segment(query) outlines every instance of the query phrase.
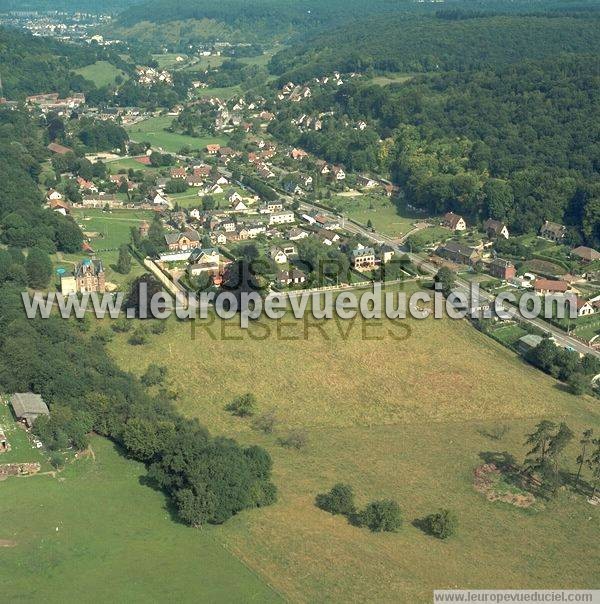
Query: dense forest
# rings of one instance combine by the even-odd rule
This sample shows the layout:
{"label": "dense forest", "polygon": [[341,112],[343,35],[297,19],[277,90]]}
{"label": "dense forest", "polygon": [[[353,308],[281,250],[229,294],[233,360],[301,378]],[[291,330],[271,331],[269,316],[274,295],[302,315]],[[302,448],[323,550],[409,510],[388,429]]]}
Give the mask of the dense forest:
{"label": "dense forest", "polygon": [[99,326],[91,327],[88,321],[53,317],[47,320],[26,318],[20,293],[28,286],[46,287],[53,269],[47,254],[52,248],[74,253],[81,248],[82,234],[74,220],[41,207],[43,199],[37,183],[42,161],[46,159],[47,123],[37,121],[27,113],[0,109],[0,231],[4,246],[0,253],[0,350],[0,390],[7,393],[32,391],[41,394],[51,407],[51,417],[35,423],[35,431],[51,449],[86,447],[88,433],[92,431],[113,439],[127,455],[147,464],[149,483],[168,492],[180,518],[188,524],[221,523],[243,509],[271,504],[276,498],[276,490],[270,479],[272,462],[267,452],[259,447],[241,447],[234,440],[212,437],[204,426],[178,415],[172,404],[172,395],[163,388],[150,388],[132,376],[119,370],[109,357],[103,345],[111,334]]}
{"label": "dense forest", "polygon": [[134,6],[119,15],[119,23],[125,26],[131,26],[144,21],[155,23],[165,23],[190,20],[214,20],[237,30],[250,31],[272,35],[278,33],[312,29],[335,24],[345,19],[365,17],[380,13],[390,13],[405,9],[408,3],[385,0],[376,0],[366,3],[355,0],[330,0],[326,3],[315,0],[297,0],[293,2],[278,0],[262,0],[255,2],[249,2],[245,0],[223,0],[217,3],[207,0],[152,0],[143,4]]}
{"label": "dense forest", "polygon": [[2,80],[4,94],[7,98],[19,100],[28,95],[44,92],[58,92],[65,97],[70,92],[87,92],[95,89],[94,84],[84,79],[81,75],[75,74],[73,70],[94,63],[99,60],[107,60],[125,71],[132,68],[117,55],[96,46],[80,46],[64,43],[48,38],[35,37],[23,31],[0,28],[0,76]]}
{"label": "dense forest", "polygon": [[332,73],[335,69],[342,72],[364,72],[368,71],[413,73],[453,70],[462,71],[502,65],[525,59],[541,59],[563,53],[589,53],[600,46],[600,13],[566,15],[550,14],[539,16],[515,15],[476,16],[469,18],[449,18],[452,13],[444,12],[432,17],[399,15],[373,18],[355,22],[318,35],[301,44],[282,50],[273,57],[270,64],[271,72],[281,77],[278,81],[302,81]]}
{"label": "dense forest", "polygon": [[[536,231],[544,220],[564,221],[575,228],[570,232],[575,244],[579,238],[597,246],[600,241],[600,126],[596,117],[600,114],[600,78],[596,63],[589,55],[544,61],[527,61],[514,65],[482,70],[416,77],[407,82],[384,87],[361,80],[317,94],[300,108],[289,106],[270,126],[270,131],[280,138],[304,147],[331,162],[339,162],[354,170],[379,170],[390,173],[403,188],[409,202],[435,215],[451,209],[474,219],[494,218],[506,221],[518,232]],[[332,110],[335,117],[325,118],[322,132],[302,133],[289,122],[299,111],[312,113]],[[370,125],[363,131],[350,127],[361,118]]]}
{"label": "dense forest", "polygon": [[[342,164],[351,170],[389,173],[403,189],[409,203],[435,215],[452,209],[476,221],[491,217],[507,222],[515,232],[537,231],[545,219],[569,224],[571,243],[600,244],[600,78],[597,56],[588,53],[600,47],[600,15],[594,12],[585,14],[556,12],[543,15],[483,15],[476,11],[446,10],[433,17],[406,20],[396,17],[351,24],[274,55],[269,68],[280,76],[278,84],[288,81],[303,82],[336,70],[361,74],[340,87],[330,85],[313,88],[313,97],[299,106],[285,105],[268,128],[278,138],[303,147],[330,162]],[[302,113],[323,115],[323,130],[301,132],[291,121]],[[384,73],[406,75],[387,85],[375,85],[371,78]],[[358,130],[354,125],[364,119],[368,127]]]}

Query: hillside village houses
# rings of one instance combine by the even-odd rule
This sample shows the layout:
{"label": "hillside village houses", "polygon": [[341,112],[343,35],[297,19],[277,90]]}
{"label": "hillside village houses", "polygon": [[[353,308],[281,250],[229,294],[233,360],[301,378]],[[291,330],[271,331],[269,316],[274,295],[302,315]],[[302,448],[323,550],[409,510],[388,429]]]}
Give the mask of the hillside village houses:
{"label": "hillside village houses", "polygon": [[306,282],[306,277],[305,273],[301,269],[293,268],[289,270],[279,270],[277,273],[276,279],[279,284],[287,286],[290,285],[302,284]]}
{"label": "hillside village houses", "polygon": [[196,248],[201,239],[199,233],[193,229],[189,229],[182,232],[165,233],[165,241],[167,248],[171,251],[186,251]]}
{"label": "hillside village houses", "polygon": [[585,263],[590,263],[595,261],[600,260],[600,252],[588,247],[584,246],[579,246],[571,250],[571,255],[577,258],[581,261]]}
{"label": "hillside village houses", "polygon": [[50,413],[47,405],[40,395],[30,392],[16,393],[11,396],[10,401],[14,414],[18,421],[23,422],[27,427],[31,428],[37,418],[43,415],[47,417]]}
{"label": "hillside village houses", "polygon": [[197,276],[201,274],[208,274],[214,277],[222,274],[222,265],[219,250],[215,248],[197,248],[192,251],[189,257],[187,271],[190,276]]}
{"label": "hillside village houses", "polygon": [[484,230],[489,238],[497,238],[502,237],[508,240],[509,236],[509,232],[507,226],[503,222],[491,219],[489,219],[484,222]]}
{"label": "hillside village houses", "polygon": [[295,221],[295,217],[293,211],[289,210],[271,213],[269,219],[269,225],[285,224],[294,223]]}
{"label": "hillside village houses", "polygon": [[488,265],[488,269],[491,276],[506,281],[510,281],[515,278],[516,274],[516,269],[512,262],[500,258],[496,258]]}
{"label": "hillside village houses", "polygon": [[462,216],[457,215],[452,212],[447,212],[444,216],[442,220],[442,225],[454,231],[465,231],[467,227],[466,222]]}
{"label": "hillside village houses", "polygon": [[564,226],[556,223],[545,221],[540,230],[540,234],[542,238],[548,239],[557,243],[562,242],[566,234],[567,228]]}
{"label": "hillside village houses", "polygon": [[481,259],[480,253],[473,248],[453,241],[450,241],[438,247],[434,253],[439,256],[448,260],[454,263],[473,266]]}

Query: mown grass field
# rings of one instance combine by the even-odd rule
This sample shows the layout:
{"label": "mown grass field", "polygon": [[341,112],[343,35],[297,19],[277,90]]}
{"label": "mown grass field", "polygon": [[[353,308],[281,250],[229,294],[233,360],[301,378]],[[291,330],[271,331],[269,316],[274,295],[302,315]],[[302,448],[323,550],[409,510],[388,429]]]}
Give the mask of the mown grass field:
{"label": "mown grass field", "polygon": [[411,230],[416,218],[412,216],[399,213],[395,203],[383,194],[371,192],[354,196],[336,196],[332,201],[336,207],[350,218],[366,226],[369,221],[376,230],[387,235],[399,237]]}
{"label": "mown grass field", "polygon": [[[241,514],[219,529],[218,538],[291,601],[376,601],[430,602],[432,589],[457,586],[474,588],[597,587],[599,511],[568,491],[535,512],[487,501],[472,488],[472,473],[487,452],[508,451],[522,461],[524,435],[542,418],[565,419],[573,429],[599,425],[596,400],[568,395],[558,383],[521,361],[517,356],[461,321],[410,321],[410,332],[387,324],[365,326],[331,321],[309,329],[309,339],[303,339],[303,325],[291,320],[277,325],[264,319],[249,332],[219,321],[191,332],[189,323],[169,321],[167,332],[134,349],[119,335],[108,347],[121,366],[141,375],[150,362],[168,365],[170,386],[179,392],[178,407],[188,415],[197,417],[215,432],[234,436],[243,442],[263,444],[273,455],[275,480],[279,490],[279,503],[256,514]],[[397,499],[404,513],[405,525],[398,534],[374,534],[351,526],[342,518],[328,515],[314,507],[314,497],[341,480],[353,484],[359,504],[386,497]],[[233,417],[223,409],[233,397],[249,390],[256,395],[261,412],[275,407],[279,422],[274,434],[265,436],[253,430],[249,421]],[[458,537],[443,543],[425,535],[411,522],[444,506],[457,511],[461,525]],[[310,441],[306,451],[292,451],[279,446],[276,439],[292,428],[306,429]],[[484,435],[500,423],[508,428],[500,441]],[[403,338],[395,339],[387,333],[388,328]],[[574,467],[575,447],[568,454]]]}
{"label": "mown grass field", "polygon": [[372,83],[384,86],[391,84],[400,84],[408,81],[412,79],[414,75],[402,73],[389,73],[387,74],[373,77],[371,80]]}
{"label": "mown grass field", "polygon": [[154,147],[159,148],[168,153],[178,153],[182,148],[187,146],[193,149],[202,149],[208,144],[225,144],[227,140],[222,137],[217,136],[193,137],[182,134],[165,131],[172,124],[173,116],[156,116],[126,127],[126,129],[132,139],[138,142],[148,142]]}
{"label": "mown grass field", "polygon": [[148,165],[142,164],[130,157],[124,158],[108,162],[106,163],[112,174],[118,174],[120,170],[129,170],[129,169],[145,171],[158,171],[158,168]]}
{"label": "mown grass field", "polygon": [[[183,54],[173,53],[164,53],[160,54],[153,54],[152,58],[156,60],[160,69],[170,69],[177,66],[184,65],[188,59],[187,55]],[[178,57],[184,58],[184,61],[178,61]]]}
{"label": "mown grass field", "polygon": [[155,602],[163,600],[183,602],[279,602],[279,596],[223,546],[218,537],[219,528],[192,530],[174,521],[164,495],[143,484],[144,467],[120,455],[109,441],[94,436],[92,443],[95,459],[89,457],[72,462],[55,478],[44,476],[8,479],[0,484],[0,513],[5,520],[0,528],[0,542],[10,546],[0,548],[0,557],[3,598],[7,601],[42,601],[52,603],[81,601],[96,602]]}
{"label": "mown grass field", "polygon": [[95,63],[76,70],[74,71],[81,75],[86,79],[92,81],[97,87],[101,87],[114,84],[118,75],[125,79],[127,77],[125,73],[107,61],[98,61]]}

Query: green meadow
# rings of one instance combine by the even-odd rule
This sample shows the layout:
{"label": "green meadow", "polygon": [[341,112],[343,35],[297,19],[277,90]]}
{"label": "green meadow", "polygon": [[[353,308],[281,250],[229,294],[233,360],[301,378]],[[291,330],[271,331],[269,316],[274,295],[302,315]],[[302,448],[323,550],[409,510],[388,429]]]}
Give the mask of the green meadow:
{"label": "green meadow", "polygon": [[178,133],[169,132],[165,129],[170,127],[173,121],[173,116],[156,116],[142,121],[126,127],[130,137],[137,142],[148,142],[154,147],[169,153],[177,153],[184,147],[189,147],[192,149],[202,149],[208,144],[216,143],[226,145],[226,138],[215,136],[194,137]]}
{"label": "green meadow", "polygon": [[3,597],[7,601],[30,601],[56,603],[80,601],[141,602],[173,601],[182,602],[278,602],[282,599],[253,571],[227,550],[219,536],[220,526],[195,531],[175,521],[164,495],[144,483],[145,470],[142,465],[127,459],[107,440],[94,436],[90,454],[70,463],[54,478],[48,475],[8,479],[0,484],[0,513],[5,520],[0,528],[0,556]]}
{"label": "green meadow", "polygon": [[127,76],[123,71],[106,61],[98,61],[95,63],[75,70],[75,72],[81,75],[86,79],[92,81],[98,88],[113,84],[114,84],[117,76],[121,76],[124,80]]}
{"label": "green meadow", "polygon": [[[277,503],[256,514],[240,514],[224,525],[219,535],[228,548],[291,601],[383,601],[430,602],[433,589],[447,587],[481,588],[590,587],[596,585],[600,551],[596,540],[600,526],[599,511],[571,490],[560,491],[557,499],[538,501],[532,510],[491,502],[473,488],[473,469],[506,451],[520,463],[525,456],[524,437],[542,419],[567,422],[579,435],[586,426],[599,427],[596,399],[571,396],[559,383],[523,362],[518,356],[462,321],[432,320],[397,323],[326,321],[305,323],[286,318],[279,322],[261,320],[244,331],[232,321],[197,322],[195,329],[188,323],[169,320],[166,332],[134,350],[124,335],[116,335],[108,349],[121,367],[141,375],[151,362],[168,367],[168,386],[178,394],[176,405],[186,416],[195,417],[218,433],[267,447],[274,460],[274,478],[280,495]],[[405,522],[397,534],[373,534],[315,508],[314,497],[340,481],[353,485],[359,506],[374,499],[391,498],[398,500]],[[274,412],[277,426],[271,435],[253,429],[251,421],[234,417],[224,409],[229,400],[247,391],[258,399],[256,414]],[[421,532],[416,521],[442,507],[449,507],[458,513],[460,528],[457,536],[443,543]],[[291,430],[302,430],[309,443],[302,451],[284,448],[277,441]],[[572,444],[562,462],[573,470],[578,446]]]}

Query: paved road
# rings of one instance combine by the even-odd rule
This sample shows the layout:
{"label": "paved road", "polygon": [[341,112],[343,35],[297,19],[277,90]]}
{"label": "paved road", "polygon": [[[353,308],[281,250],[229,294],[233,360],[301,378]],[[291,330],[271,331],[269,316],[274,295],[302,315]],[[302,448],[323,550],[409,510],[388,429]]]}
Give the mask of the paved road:
{"label": "paved road", "polygon": [[[517,309],[507,304],[502,304],[506,313],[518,321],[532,325],[552,335],[559,345],[570,348],[582,354],[590,354],[600,359],[600,352],[567,334],[559,328],[540,318],[532,319],[523,318]],[[431,275],[436,275],[438,268],[417,254],[408,251],[401,246],[413,231],[409,232],[398,241],[384,234],[368,230],[346,220],[344,228],[349,231],[361,235],[378,244],[386,243],[400,253],[405,253],[410,257],[412,262]],[[307,202],[303,202],[300,207],[307,210],[318,211],[326,215],[334,216],[338,219],[342,218]],[[470,282],[457,277],[456,281],[457,289],[466,293],[470,293]],[[482,301],[491,302],[495,299],[494,295],[480,290],[480,297]]]}

